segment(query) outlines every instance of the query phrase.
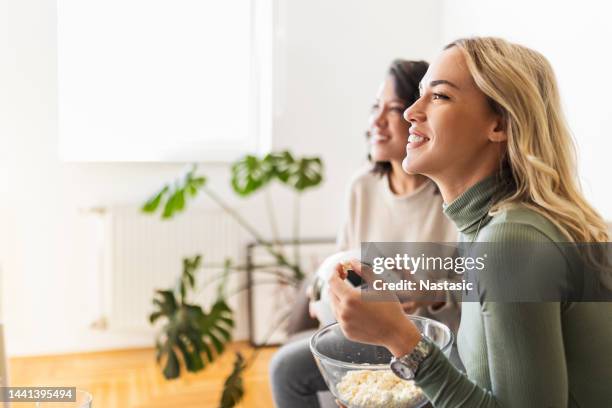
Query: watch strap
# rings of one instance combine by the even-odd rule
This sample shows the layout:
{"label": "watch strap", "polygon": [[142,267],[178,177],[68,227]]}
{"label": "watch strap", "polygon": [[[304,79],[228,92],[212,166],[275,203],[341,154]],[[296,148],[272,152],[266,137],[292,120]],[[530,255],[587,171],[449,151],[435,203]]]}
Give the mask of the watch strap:
{"label": "watch strap", "polygon": [[431,355],[435,346],[431,340],[427,336],[422,336],[420,340],[411,352],[405,355],[398,358],[393,358],[409,369],[413,375],[415,378],[421,365],[424,360]]}

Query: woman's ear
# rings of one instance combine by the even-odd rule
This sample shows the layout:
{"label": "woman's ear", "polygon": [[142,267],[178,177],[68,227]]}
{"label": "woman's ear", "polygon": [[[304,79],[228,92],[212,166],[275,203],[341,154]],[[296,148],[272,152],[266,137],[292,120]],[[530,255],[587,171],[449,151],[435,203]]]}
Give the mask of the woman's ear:
{"label": "woman's ear", "polygon": [[507,122],[501,116],[497,116],[494,126],[492,130],[489,134],[488,138],[491,142],[495,142],[497,143],[507,141]]}

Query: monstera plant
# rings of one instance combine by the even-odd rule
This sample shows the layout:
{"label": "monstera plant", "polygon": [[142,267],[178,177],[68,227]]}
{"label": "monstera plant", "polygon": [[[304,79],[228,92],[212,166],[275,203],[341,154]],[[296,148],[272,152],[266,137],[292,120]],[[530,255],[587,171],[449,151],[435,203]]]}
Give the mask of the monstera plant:
{"label": "monstera plant", "polygon": [[[142,207],[143,213],[160,214],[162,219],[170,219],[187,208],[188,203],[202,194],[217,204],[238,222],[273,258],[279,269],[271,272],[269,264],[265,268],[284,282],[298,286],[304,277],[304,273],[300,265],[299,246],[294,244],[294,256],[290,257],[276,244],[279,240],[272,200],[265,188],[271,182],[278,182],[295,192],[293,240],[299,242],[300,195],[305,191],[319,185],[323,179],[323,165],[321,159],[316,157],[295,158],[289,151],[268,154],[263,157],[247,155],[231,165],[231,185],[234,192],[240,196],[245,197],[264,189],[273,237],[266,238],[237,211],[229,205],[207,185],[207,178],[203,175],[198,175],[196,166],[191,166],[187,172],[176,180],[161,187]],[[150,317],[151,323],[164,322],[159,328],[156,344],[158,362],[163,365],[163,375],[168,379],[179,378],[182,368],[194,373],[205,368],[224,352],[227,343],[231,341],[231,334],[234,323],[233,311],[227,302],[228,293],[226,289],[229,274],[245,272],[247,267],[227,258],[222,267],[222,273],[208,280],[207,284],[217,283],[216,299],[210,299],[209,305],[194,304],[192,299],[198,290],[196,283],[197,271],[219,266],[202,263],[202,254],[183,260],[183,269],[175,287],[157,291],[153,300],[154,310]],[[223,408],[233,407],[243,397],[242,373],[252,362],[258,353],[256,349],[248,361],[237,352],[233,369],[225,383],[219,406]],[[229,296],[248,288],[242,287],[233,291]]]}

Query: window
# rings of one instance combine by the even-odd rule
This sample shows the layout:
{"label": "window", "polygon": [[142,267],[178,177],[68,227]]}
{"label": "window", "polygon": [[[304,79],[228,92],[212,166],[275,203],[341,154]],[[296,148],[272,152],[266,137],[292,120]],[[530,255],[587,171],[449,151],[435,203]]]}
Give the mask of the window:
{"label": "window", "polygon": [[216,1],[184,0],[58,0],[58,73],[60,157],[69,161],[226,161],[246,152],[260,152],[266,149],[269,142],[271,57],[271,0],[232,0]]}

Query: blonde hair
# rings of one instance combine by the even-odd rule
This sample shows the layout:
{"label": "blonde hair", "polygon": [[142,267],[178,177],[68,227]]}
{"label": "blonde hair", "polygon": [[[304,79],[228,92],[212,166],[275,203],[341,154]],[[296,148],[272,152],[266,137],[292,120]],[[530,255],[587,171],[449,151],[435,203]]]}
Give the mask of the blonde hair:
{"label": "blonde hair", "polygon": [[[456,47],[462,52],[471,75],[477,86],[486,95],[493,110],[501,116],[507,135],[507,151],[502,166],[504,171],[510,174],[508,180],[511,186],[506,193],[491,209],[492,214],[515,205],[525,206],[541,214],[553,223],[569,241],[579,243],[608,242],[607,226],[603,219],[584,198],[577,177],[575,147],[562,111],[557,83],[551,65],[543,55],[526,47],[499,38],[485,37],[454,40],[447,48]],[[612,287],[612,277],[606,276],[607,286]]]}

